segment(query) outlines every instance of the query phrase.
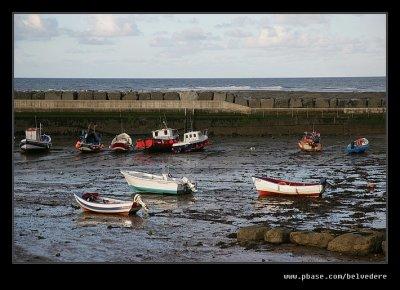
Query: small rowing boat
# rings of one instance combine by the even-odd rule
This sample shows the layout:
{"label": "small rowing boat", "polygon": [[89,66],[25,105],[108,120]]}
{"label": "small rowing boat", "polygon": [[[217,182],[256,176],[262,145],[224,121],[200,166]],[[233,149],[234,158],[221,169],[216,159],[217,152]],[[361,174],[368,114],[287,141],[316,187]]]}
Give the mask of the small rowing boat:
{"label": "small rowing boat", "polygon": [[322,145],[320,142],[320,133],[318,132],[312,131],[314,132],[305,132],[304,135],[300,141],[299,139],[298,145],[301,150],[309,152],[317,152],[322,150]]}
{"label": "small rowing boat", "polygon": [[369,141],[365,138],[360,138],[356,140],[351,142],[346,148],[346,152],[349,154],[358,153],[364,153],[369,147]]}
{"label": "small rowing boat", "polygon": [[121,171],[121,173],[125,178],[128,184],[133,190],[134,192],[145,193],[167,194],[176,195],[180,194],[196,192],[196,187],[195,183],[191,182],[185,177],[181,178],[174,178],[169,174],[157,175],[134,171]]}
{"label": "small rowing boat", "polygon": [[321,179],[319,183],[311,183],[295,182],[286,180],[267,177],[252,177],[253,182],[260,197],[277,195],[292,196],[302,196],[317,197],[321,197],[326,187],[327,183],[326,179]]}
{"label": "small rowing boat", "polygon": [[132,141],[131,137],[127,134],[126,133],[122,133],[118,135],[112,140],[110,147],[109,145],[109,147],[112,151],[117,152],[127,152],[131,150],[132,148]]}
{"label": "small rowing boat", "polygon": [[82,194],[74,194],[75,199],[84,211],[90,211],[99,213],[118,214],[136,214],[140,209],[144,209],[147,213],[148,210],[147,206],[142,200],[139,194],[135,194],[133,201],[127,201],[109,198],[103,197],[96,193],[84,193]]}

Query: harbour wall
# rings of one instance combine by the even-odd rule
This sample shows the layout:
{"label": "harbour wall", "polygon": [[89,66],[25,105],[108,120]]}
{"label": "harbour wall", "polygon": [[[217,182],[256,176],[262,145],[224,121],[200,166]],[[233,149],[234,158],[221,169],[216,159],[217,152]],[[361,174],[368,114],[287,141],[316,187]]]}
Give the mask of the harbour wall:
{"label": "harbour wall", "polygon": [[[102,92],[102,99],[94,98],[96,92],[61,92],[60,99],[51,99],[44,91],[40,98],[33,97],[34,92],[26,92],[25,98],[14,93],[14,115],[15,123],[14,130],[16,134],[22,134],[26,128],[34,125],[35,117],[42,123],[48,133],[55,134],[76,135],[91,122],[96,123],[98,132],[111,136],[123,130],[132,135],[148,134],[152,130],[160,128],[162,119],[167,119],[169,126],[177,129],[182,133],[192,121],[194,129],[208,129],[210,135],[227,136],[256,136],[290,134],[301,134],[314,128],[323,134],[362,135],[386,132],[386,104],[385,93],[324,93],[267,91],[237,92],[157,92],[146,92],[146,99],[139,97],[142,92],[119,92],[115,98],[109,96],[109,92]],[[68,93],[71,99],[62,98]],[[81,99],[82,94],[91,99]]]}

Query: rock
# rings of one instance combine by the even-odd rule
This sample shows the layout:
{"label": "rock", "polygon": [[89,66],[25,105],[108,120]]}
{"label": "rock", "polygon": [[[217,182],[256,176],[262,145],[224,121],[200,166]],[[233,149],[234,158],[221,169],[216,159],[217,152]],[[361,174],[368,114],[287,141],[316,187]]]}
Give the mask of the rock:
{"label": "rock", "polygon": [[289,229],[281,228],[275,228],[267,231],[264,236],[264,240],[269,243],[279,244],[284,243],[289,243],[290,241],[290,231]]}
{"label": "rock", "polygon": [[46,238],[40,235],[36,237],[39,239],[44,239]]}
{"label": "rock", "polygon": [[234,103],[235,99],[235,95],[232,93],[227,93],[226,97],[226,101],[229,102]]}
{"label": "rock", "polygon": [[228,95],[224,92],[214,92],[213,99],[215,101],[225,101],[227,96]]}
{"label": "rock", "polygon": [[361,231],[350,233],[343,234],[336,237],[336,238],[329,242],[328,246],[328,250],[346,254],[361,256],[373,253],[378,253],[382,251],[382,243],[385,239],[385,233],[377,231],[371,231],[367,230],[365,231]]}
{"label": "rock", "polygon": [[121,100],[121,92],[113,91],[115,92],[107,92],[107,99],[110,100]]}
{"label": "rock", "polygon": [[234,103],[240,105],[244,106],[248,106],[248,100],[241,96],[236,96],[235,99]]}
{"label": "rock", "polygon": [[263,241],[264,240],[264,236],[268,228],[264,226],[256,225],[251,225],[253,226],[249,226],[241,228],[237,233],[237,241],[238,241],[240,245],[244,245],[248,243],[249,242],[259,241]]}
{"label": "rock", "polygon": [[175,92],[166,92],[164,95],[164,100],[180,100],[180,96],[179,93]]}
{"label": "rock", "polygon": [[27,92],[21,91],[14,91],[14,99],[32,99],[32,92],[30,91],[25,91]]}
{"label": "rock", "polygon": [[329,101],[329,107],[332,108],[337,108],[338,106],[338,102],[337,98],[331,98]]}
{"label": "rock", "polygon": [[335,237],[335,235],[328,232],[322,232],[302,231],[298,231],[296,232],[291,232],[290,235],[290,241],[293,243],[300,245],[317,247],[321,248],[325,248],[327,247],[329,242],[333,240]]}
{"label": "rock", "polygon": [[151,100],[163,100],[164,93],[158,91],[156,92],[151,92]]}
{"label": "rock", "polygon": [[79,93],[78,91],[77,99],[80,100],[93,100],[93,92],[91,91],[80,91]]}
{"label": "rock", "polygon": [[302,99],[295,97],[294,98],[290,98],[289,105],[292,108],[301,108],[303,107],[302,100]]}
{"label": "rock", "polygon": [[124,100],[138,100],[138,96],[137,92],[130,91],[130,92],[123,93],[121,97]]}
{"label": "rock", "polygon": [[329,108],[330,106],[330,100],[327,98],[316,98],[315,101],[315,105],[314,103],[315,108]]}
{"label": "rock", "polygon": [[261,103],[260,100],[256,99],[251,99],[247,101],[249,102],[248,103],[249,107],[254,108],[259,108],[261,107]]}
{"label": "rock", "polygon": [[151,94],[146,92],[139,92],[138,95],[138,100],[151,100]]}
{"label": "rock", "polygon": [[237,237],[237,233],[231,233],[226,236],[227,238],[236,239]]}
{"label": "rock", "polygon": [[287,108],[289,107],[289,103],[290,99],[285,97],[283,98],[276,98],[275,101],[275,107],[278,108]]}
{"label": "rock", "polygon": [[197,242],[199,243],[194,244],[194,246],[203,246],[203,243],[201,242]]}
{"label": "rock", "polygon": [[273,98],[268,98],[266,99],[262,99],[260,100],[260,104],[261,108],[273,108],[274,106],[275,99]]}
{"label": "rock", "polygon": [[60,253],[56,253],[55,257],[56,255],[56,257],[60,257]]}
{"label": "rock", "polygon": [[32,99],[35,100],[44,100],[45,98],[45,93],[40,91],[38,92],[33,92],[32,95]]}
{"label": "rock", "polygon": [[63,91],[61,95],[61,99],[64,100],[76,100],[77,98],[77,94],[76,92],[68,91]]}
{"label": "rock", "polygon": [[95,91],[94,93],[93,91],[93,96],[94,100],[107,100],[107,93],[105,92],[99,91]]}
{"label": "rock", "polygon": [[198,100],[213,100],[213,95],[215,94],[211,91],[201,91],[203,92],[198,92]]}
{"label": "rock", "polygon": [[382,107],[382,100],[378,98],[369,98],[367,102],[369,108],[373,108]]}
{"label": "rock", "polygon": [[307,97],[309,98],[302,98],[302,102],[303,108],[312,108],[316,105],[313,103],[315,103],[313,98]]}
{"label": "rock", "polygon": [[196,91],[181,91],[183,92],[179,92],[180,98],[180,100],[185,101],[198,100],[198,95]]}

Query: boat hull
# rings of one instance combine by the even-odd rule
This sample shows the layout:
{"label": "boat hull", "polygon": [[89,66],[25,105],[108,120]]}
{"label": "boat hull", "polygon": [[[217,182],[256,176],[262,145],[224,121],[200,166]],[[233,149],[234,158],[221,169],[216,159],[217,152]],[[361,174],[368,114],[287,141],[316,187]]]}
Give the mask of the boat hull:
{"label": "boat hull", "polygon": [[121,142],[117,142],[110,145],[110,149],[115,152],[129,152],[131,150],[131,146],[129,144]]}
{"label": "boat hull", "polygon": [[290,196],[297,197],[301,196],[306,197],[320,197],[325,190],[325,186],[319,183],[309,183],[309,184],[297,182],[292,182],[281,180],[277,180],[266,178],[262,178],[252,177],[253,182],[260,197],[273,196]]}
{"label": "boat hull", "polygon": [[349,144],[346,148],[346,152],[349,154],[360,154],[366,152],[369,148],[369,144],[358,146],[351,147],[351,144]]}
{"label": "boat hull", "polygon": [[307,142],[300,140],[298,143],[299,148],[303,151],[312,152],[317,152],[322,151],[322,144],[320,143],[314,144],[310,144]]}
{"label": "boat hull", "polygon": [[204,150],[205,147],[209,145],[209,141],[207,140],[203,140],[205,141],[196,142],[185,144],[172,146],[172,152],[177,153],[183,153],[194,152]]}
{"label": "boat hull", "polygon": [[74,147],[82,153],[93,153],[100,152],[103,148],[104,147],[103,144],[93,144],[83,143],[79,141],[78,141]]}
{"label": "boat hull", "polygon": [[173,144],[178,142],[178,140],[176,139],[167,139],[165,140],[161,139],[148,138],[144,139],[138,139],[135,146],[136,150],[141,150],[149,152],[171,152],[172,150],[172,146]]}
{"label": "boat hull", "polygon": [[49,151],[52,145],[51,143],[47,142],[33,141],[24,139],[24,140],[21,141],[20,146],[21,151],[26,153],[29,152],[44,152]]}

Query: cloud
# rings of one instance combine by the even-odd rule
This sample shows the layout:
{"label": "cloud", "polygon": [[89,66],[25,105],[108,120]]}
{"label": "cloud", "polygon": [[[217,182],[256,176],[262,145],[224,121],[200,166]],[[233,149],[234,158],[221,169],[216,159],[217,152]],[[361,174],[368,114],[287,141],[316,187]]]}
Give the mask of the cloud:
{"label": "cloud", "polygon": [[58,27],[58,21],[54,18],[45,18],[38,14],[14,14],[14,36],[15,40],[48,40],[52,38],[60,35],[60,31]]}
{"label": "cloud", "polygon": [[233,29],[228,31],[224,34],[227,36],[237,38],[243,38],[253,36],[253,34],[251,32],[242,30],[240,29]]}
{"label": "cloud", "polygon": [[241,27],[250,25],[257,24],[257,21],[255,17],[243,16],[239,16],[237,17],[236,17],[227,22],[225,22],[215,25],[216,28],[224,28]]}
{"label": "cloud", "polygon": [[326,14],[270,14],[264,16],[259,22],[261,26],[271,26],[271,25],[303,27],[313,25],[328,25],[330,22],[331,16]]}

